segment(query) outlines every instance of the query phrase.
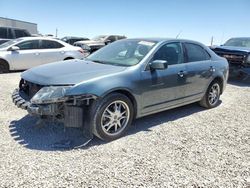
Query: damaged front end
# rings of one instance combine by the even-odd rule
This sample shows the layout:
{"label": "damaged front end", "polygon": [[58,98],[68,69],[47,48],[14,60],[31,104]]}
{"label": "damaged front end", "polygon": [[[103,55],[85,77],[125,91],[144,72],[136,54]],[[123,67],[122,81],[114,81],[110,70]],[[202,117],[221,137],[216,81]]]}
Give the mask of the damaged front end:
{"label": "damaged front end", "polygon": [[75,86],[44,86],[36,84],[26,81],[22,79],[19,84],[19,88],[14,91],[12,95],[13,102],[19,107],[28,111],[30,115],[37,116],[42,119],[57,121],[63,123],[65,127],[69,127],[84,128],[84,131],[88,137],[92,137],[92,133],[91,128],[86,125],[86,118],[88,111],[89,106],[93,100],[97,100],[97,96],[90,94],[86,94],[74,96],[67,95],[67,92]]}

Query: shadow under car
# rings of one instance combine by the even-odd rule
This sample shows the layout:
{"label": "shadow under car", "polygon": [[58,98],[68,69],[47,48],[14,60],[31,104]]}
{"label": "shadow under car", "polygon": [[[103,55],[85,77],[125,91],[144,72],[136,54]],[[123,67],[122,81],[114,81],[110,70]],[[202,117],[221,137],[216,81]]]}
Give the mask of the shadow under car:
{"label": "shadow under car", "polygon": [[[83,130],[78,128],[64,128],[63,124],[53,123],[49,122],[41,124],[37,124],[38,119],[32,116],[26,115],[26,116],[16,121],[12,121],[9,126],[10,133],[15,140],[20,144],[27,148],[31,149],[47,151],[55,151],[60,150],[71,149],[76,148],[82,145],[87,141],[83,134]],[[165,123],[179,119],[196,113],[205,110],[195,103],[192,104],[165,111],[135,120],[125,136],[133,135],[141,131],[152,131],[149,129],[160,124]],[[97,145],[104,144],[107,143],[95,137],[87,146],[81,148],[88,148]]]}

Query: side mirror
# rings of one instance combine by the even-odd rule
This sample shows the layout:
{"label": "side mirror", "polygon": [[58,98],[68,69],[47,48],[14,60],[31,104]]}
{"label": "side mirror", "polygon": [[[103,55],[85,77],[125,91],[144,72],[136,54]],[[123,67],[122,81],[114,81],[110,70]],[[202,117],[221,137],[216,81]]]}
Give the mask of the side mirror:
{"label": "side mirror", "polygon": [[21,49],[17,46],[13,46],[9,48],[8,51],[17,51]]}
{"label": "side mirror", "polygon": [[150,65],[150,69],[153,70],[163,70],[168,68],[168,64],[167,61],[163,60],[155,60],[148,65]]}

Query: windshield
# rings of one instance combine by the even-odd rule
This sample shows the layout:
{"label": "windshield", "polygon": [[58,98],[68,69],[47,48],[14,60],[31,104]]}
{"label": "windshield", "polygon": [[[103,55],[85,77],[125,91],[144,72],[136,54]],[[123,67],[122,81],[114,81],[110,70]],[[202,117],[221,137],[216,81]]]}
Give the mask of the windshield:
{"label": "windshield", "polygon": [[4,43],[0,45],[0,48],[5,48],[10,46],[14,44],[23,40],[24,39],[18,38],[20,39],[14,39]]}
{"label": "windshield", "polygon": [[104,39],[108,36],[104,35],[99,35],[101,36],[97,36],[92,39],[93,40],[97,41],[101,41],[106,40]]}
{"label": "windshield", "polygon": [[89,56],[88,56],[87,60],[89,60],[100,63],[107,64],[122,66],[132,66],[138,64],[155,45],[157,43],[153,41],[141,40],[121,40],[123,41],[118,41],[110,44],[102,48]]}
{"label": "windshield", "polygon": [[250,38],[232,38],[234,39],[230,39],[223,45],[227,46],[231,46],[242,47],[246,47],[250,48]]}

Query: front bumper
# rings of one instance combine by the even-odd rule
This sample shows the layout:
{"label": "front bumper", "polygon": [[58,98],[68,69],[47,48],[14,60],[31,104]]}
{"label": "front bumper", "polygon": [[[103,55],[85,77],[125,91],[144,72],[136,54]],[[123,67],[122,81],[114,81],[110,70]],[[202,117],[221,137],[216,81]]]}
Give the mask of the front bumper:
{"label": "front bumper", "polygon": [[25,94],[21,92],[17,89],[15,89],[12,94],[12,100],[15,105],[20,108],[23,109],[27,110],[30,106],[31,104],[29,100],[23,95]]}
{"label": "front bumper", "polygon": [[60,111],[59,109],[61,105],[62,107],[62,103],[58,103],[44,104],[40,105],[32,104],[29,99],[25,93],[17,89],[15,89],[12,95],[12,99],[14,104],[18,107],[22,109],[27,110],[29,114],[33,115],[44,116],[55,116],[60,115]]}
{"label": "front bumper", "polygon": [[95,96],[89,96],[89,98],[83,98],[85,99],[77,98],[79,100],[73,100],[73,103],[66,103],[69,101],[62,103],[57,103],[38,105],[32,104],[26,95],[21,91],[17,89],[16,88],[12,94],[12,99],[15,105],[20,108],[28,111],[30,115],[40,116],[40,117],[49,119],[51,116],[53,119],[53,121],[56,120],[63,123],[65,127],[83,128],[83,132],[85,137],[93,139],[92,129],[89,123],[85,123],[85,115],[87,111],[90,101],[91,100],[96,99]]}

